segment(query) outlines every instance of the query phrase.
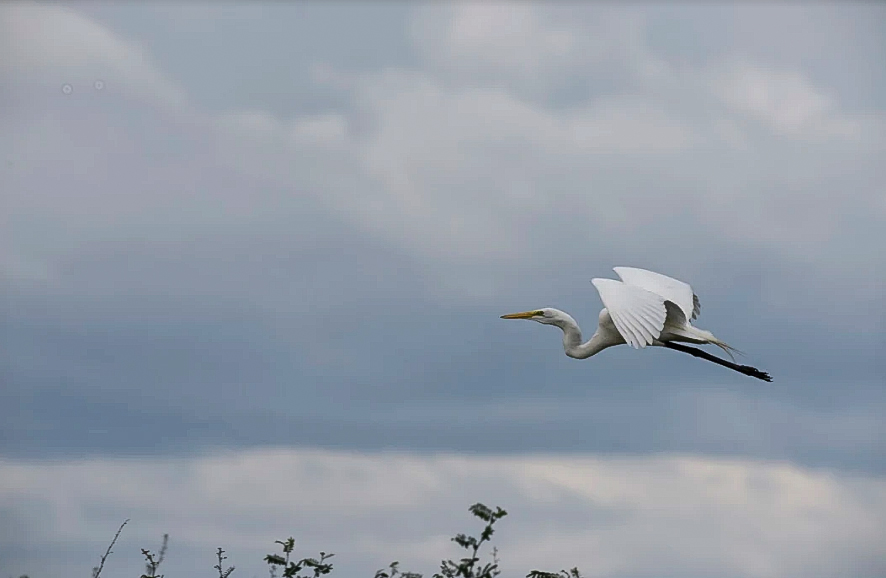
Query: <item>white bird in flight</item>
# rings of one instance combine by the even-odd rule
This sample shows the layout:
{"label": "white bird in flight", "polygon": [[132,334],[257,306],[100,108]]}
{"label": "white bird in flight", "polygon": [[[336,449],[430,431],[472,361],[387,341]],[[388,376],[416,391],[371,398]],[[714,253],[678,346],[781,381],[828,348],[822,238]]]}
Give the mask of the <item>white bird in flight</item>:
{"label": "white bird in flight", "polygon": [[700,304],[690,285],[664,275],[639,268],[615,267],[615,271],[622,281],[599,278],[591,279],[599,293],[604,306],[599,315],[598,327],[591,339],[583,343],[581,331],[577,323],[568,313],[552,308],[547,308],[505,315],[502,319],[526,319],[558,327],[564,332],[563,344],[566,355],[576,359],[586,359],[609,347],[627,343],[636,349],[650,345],[666,347],[708,360],[747,375],[766,381],[772,380],[769,374],[752,367],[724,360],[699,349],[677,343],[712,344],[721,348],[734,360],[732,352],[737,350],[714,336],[711,332],[694,327],[690,323],[700,314]]}

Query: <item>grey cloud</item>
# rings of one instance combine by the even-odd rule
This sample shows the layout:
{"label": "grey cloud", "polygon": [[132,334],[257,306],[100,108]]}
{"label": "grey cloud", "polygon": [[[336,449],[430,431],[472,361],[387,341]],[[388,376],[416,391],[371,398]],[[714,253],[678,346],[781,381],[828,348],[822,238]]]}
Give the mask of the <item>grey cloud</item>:
{"label": "grey cloud", "polygon": [[402,31],[410,21],[411,10],[397,3],[377,2],[370,6],[351,2],[330,5],[315,3],[292,5],[266,3],[259,9],[245,5],[174,5],[146,4],[125,6],[106,4],[82,5],[78,9],[111,28],[138,39],[163,63],[165,68],[203,109],[216,113],[259,108],[283,117],[339,110],[348,104],[339,92],[306,82],[318,61],[349,70],[383,67],[393,63],[408,65],[416,60]]}
{"label": "grey cloud", "polygon": [[20,542],[20,531],[11,540],[22,548],[0,565],[3,573],[56,574],[61,567],[89,569],[122,518],[132,517],[106,569],[117,572],[138,566],[138,547],[150,547],[164,531],[172,535],[165,571],[170,575],[199,573],[209,567],[215,547],[224,546],[241,574],[261,573],[260,560],[275,539],[294,533],[301,555],[333,550],[338,573],[367,576],[396,557],[410,570],[430,571],[441,558],[457,555],[447,536],[476,527],[465,511],[465,496],[510,510],[495,537],[506,573],[577,564],[589,575],[632,576],[660,575],[827,576],[849,567],[857,576],[877,576],[885,569],[881,551],[886,490],[882,479],[799,468],[781,463],[663,456],[642,459],[534,456],[477,458],[444,454],[431,457],[385,453],[358,455],[345,452],[257,450],[217,453],[193,459],[86,460],[39,463],[3,461],[0,505],[26,523],[21,531],[67,557],[48,557]]}
{"label": "grey cloud", "polygon": [[[744,250],[775,249],[781,269],[814,250],[834,273],[813,283],[824,288],[856,265],[842,255],[856,255],[855,262],[876,258],[858,239],[875,235],[882,217],[867,183],[878,171],[867,159],[877,157],[883,142],[821,143],[797,158],[789,144],[765,137],[726,119],[754,149],[736,150],[731,144],[710,142],[718,136],[668,103],[661,113],[651,99],[592,101],[582,113],[558,113],[529,105],[505,91],[482,91],[439,84],[433,74],[361,73],[351,79],[351,97],[374,124],[368,135],[357,134],[353,114],[342,115],[345,131],[332,149],[292,142],[291,131],[314,119],[297,117],[291,124],[269,115],[271,133],[233,146],[227,141],[218,157],[234,164],[258,184],[270,182],[323,202],[354,225],[421,251],[421,260],[430,257],[447,282],[458,288],[457,271],[444,266],[449,259],[475,274],[478,284],[489,285],[516,256],[544,257],[553,271],[556,267],[606,254],[631,260],[648,255],[645,246],[629,239],[651,238],[675,253],[692,253],[695,261],[711,259],[731,244]],[[816,158],[848,159],[863,170],[848,174],[839,163],[820,164],[816,180],[804,177],[813,152]],[[244,199],[268,212],[274,208],[274,198],[226,197],[243,209]],[[828,210],[828,201],[836,183],[853,201]],[[622,142],[641,149],[664,147],[662,154],[624,155]],[[804,196],[802,219],[794,209],[798,195]],[[211,195],[193,197],[195,205],[214,201]],[[660,250],[657,260],[667,267],[669,256]],[[529,22],[544,32],[546,21]],[[169,146],[170,137],[155,144]],[[488,127],[478,134],[474,126]]]}
{"label": "grey cloud", "polygon": [[11,74],[15,80],[28,79],[45,89],[52,84],[39,82],[53,77],[59,81],[52,87],[60,91],[65,84],[80,91],[95,91],[96,81],[107,81],[127,90],[130,98],[170,106],[182,106],[185,101],[184,95],[153,63],[142,47],[126,40],[68,7],[47,5],[33,2],[15,2],[4,5],[0,12],[1,50],[0,72],[8,81]]}

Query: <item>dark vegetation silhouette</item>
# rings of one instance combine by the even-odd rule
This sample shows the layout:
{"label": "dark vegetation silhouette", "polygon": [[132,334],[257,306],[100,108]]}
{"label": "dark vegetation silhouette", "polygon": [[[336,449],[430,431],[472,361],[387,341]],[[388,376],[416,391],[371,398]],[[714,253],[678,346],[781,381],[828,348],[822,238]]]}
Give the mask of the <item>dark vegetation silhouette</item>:
{"label": "dark vegetation silhouette", "polygon": [[[508,513],[500,507],[492,509],[481,503],[476,503],[468,509],[477,518],[486,523],[479,537],[459,533],[451,539],[465,551],[465,556],[456,560],[441,560],[439,571],[433,574],[430,578],[493,578],[501,574],[497,548],[492,547],[485,562],[479,553],[482,547],[489,544],[494,532],[494,525]],[[280,546],[281,552],[269,554],[264,558],[271,578],[317,578],[333,573],[333,564],[329,561],[335,554],[320,552],[318,557],[310,557],[294,560],[295,539],[291,537],[285,540],[274,542]],[[164,533],[160,549],[155,553],[146,549],[140,549],[145,561],[145,572],[139,578],[166,578],[158,572],[166,556],[169,535]],[[424,578],[420,573],[400,571],[399,561],[394,561],[386,568],[376,571],[374,578]],[[121,524],[98,564],[92,571],[92,578],[101,578],[105,565],[123,529],[130,520],[128,519]],[[531,570],[525,578],[582,578],[578,568],[556,572]],[[235,566],[225,567],[225,550],[218,548],[216,553],[217,563],[214,567],[220,578],[228,578],[235,572]],[[29,578],[25,575],[19,578]]]}

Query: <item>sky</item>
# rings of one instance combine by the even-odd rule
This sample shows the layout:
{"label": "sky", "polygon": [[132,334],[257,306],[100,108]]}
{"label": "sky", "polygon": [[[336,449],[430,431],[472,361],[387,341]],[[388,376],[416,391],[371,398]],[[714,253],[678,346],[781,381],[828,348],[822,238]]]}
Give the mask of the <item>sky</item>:
{"label": "sky", "polygon": [[[236,576],[258,576],[275,540],[294,535],[299,553],[336,552],[334,576],[370,576],[393,560],[426,576],[459,551],[448,537],[473,529],[468,506],[478,501],[510,511],[495,538],[506,575],[578,566],[588,577],[737,577],[886,576],[886,256],[886,7],[875,3],[793,5],[669,3],[189,3],[1,3],[0,27],[0,576],[89,574],[123,519],[131,518],[104,570],[109,576],[141,573],[139,548],[157,548],[163,533],[171,534],[166,576],[211,572],[216,547],[226,548]],[[556,329],[499,318],[500,314],[553,306],[570,312],[590,336],[602,305],[590,279],[615,276],[613,266],[641,266],[687,281],[701,299],[699,325],[746,353],[739,361],[771,373],[770,385],[674,351],[612,348],[584,362],[566,358]]]}

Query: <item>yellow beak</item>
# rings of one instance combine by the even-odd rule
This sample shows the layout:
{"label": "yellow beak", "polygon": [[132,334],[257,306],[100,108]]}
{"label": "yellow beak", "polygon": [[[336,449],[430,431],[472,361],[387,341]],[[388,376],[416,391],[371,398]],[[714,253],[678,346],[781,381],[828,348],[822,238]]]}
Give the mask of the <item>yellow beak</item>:
{"label": "yellow beak", "polygon": [[504,319],[530,319],[534,317],[543,315],[542,311],[536,310],[532,310],[534,311],[529,311],[517,313],[502,315],[501,318]]}

